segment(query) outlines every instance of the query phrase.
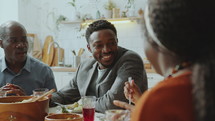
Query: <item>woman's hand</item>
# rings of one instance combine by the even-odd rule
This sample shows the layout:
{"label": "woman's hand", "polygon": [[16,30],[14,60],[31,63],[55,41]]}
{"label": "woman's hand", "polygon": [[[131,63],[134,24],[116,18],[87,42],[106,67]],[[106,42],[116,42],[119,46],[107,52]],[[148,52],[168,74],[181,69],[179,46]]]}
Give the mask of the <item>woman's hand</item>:
{"label": "woman's hand", "polygon": [[2,89],[1,90],[8,92],[7,93],[7,95],[13,95],[20,96],[24,96],[25,94],[24,90],[20,87],[16,85],[8,83],[4,86],[0,88]]}
{"label": "woman's hand", "polygon": [[134,81],[133,79],[131,83],[127,82],[125,82],[124,90],[124,94],[127,99],[129,100],[129,95],[131,98],[131,100],[134,104],[138,101],[142,94],[139,88],[134,82]]}
{"label": "woman's hand", "polygon": [[134,109],[134,105],[129,105],[128,103],[117,100],[114,100],[113,103],[115,105],[122,108],[132,111]]}

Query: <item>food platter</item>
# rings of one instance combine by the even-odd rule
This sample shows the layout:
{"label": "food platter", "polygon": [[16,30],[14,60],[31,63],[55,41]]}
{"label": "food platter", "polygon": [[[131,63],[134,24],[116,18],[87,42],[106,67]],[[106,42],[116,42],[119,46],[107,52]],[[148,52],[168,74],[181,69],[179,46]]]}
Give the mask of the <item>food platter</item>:
{"label": "food platter", "polygon": [[82,113],[82,106],[78,106],[72,109],[71,108],[70,109],[71,105],[66,105],[67,110],[72,113]]}
{"label": "food platter", "polygon": [[83,121],[83,116],[79,114],[71,113],[64,113],[60,114],[51,114],[45,117],[45,121]]}
{"label": "food platter", "polygon": [[82,101],[80,100],[77,102],[72,103],[74,104],[61,105],[57,106],[55,111],[51,111],[50,113],[80,113],[78,114],[82,113]]}
{"label": "food platter", "polygon": [[[49,110],[49,114],[62,114],[62,112],[60,112],[61,108],[60,106],[55,106],[57,107],[50,107]],[[95,117],[94,121],[104,121],[105,115],[101,113],[95,112]],[[83,115],[81,113],[81,112],[77,114]],[[71,105],[70,103],[69,105]],[[65,106],[67,106],[66,104]],[[60,109],[60,110],[59,111],[59,109]]]}
{"label": "food platter", "polygon": [[72,104],[66,105],[67,110],[72,113],[82,113],[82,100],[80,99],[79,101]]}

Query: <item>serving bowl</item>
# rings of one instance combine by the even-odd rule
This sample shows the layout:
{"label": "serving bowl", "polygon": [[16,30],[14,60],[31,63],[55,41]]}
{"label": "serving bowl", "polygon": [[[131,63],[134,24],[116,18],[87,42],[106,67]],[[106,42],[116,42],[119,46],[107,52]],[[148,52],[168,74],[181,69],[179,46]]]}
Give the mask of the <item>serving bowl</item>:
{"label": "serving bowl", "polygon": [[32,96],[9,96],[7,97],[0,98],[0,121],[44,121],[45,116],[48,114],[49,106],[49,101],[48,97],[45,97],[35,102],[29,102],[25,103],[21,101],[26,100],[32,98]]}
{"label": "serving bowl", "polygon": [[83,116],[81,114],[69,113],[63,113],[59,114],[52,114],[45,117],[45,121],[83,121]]}

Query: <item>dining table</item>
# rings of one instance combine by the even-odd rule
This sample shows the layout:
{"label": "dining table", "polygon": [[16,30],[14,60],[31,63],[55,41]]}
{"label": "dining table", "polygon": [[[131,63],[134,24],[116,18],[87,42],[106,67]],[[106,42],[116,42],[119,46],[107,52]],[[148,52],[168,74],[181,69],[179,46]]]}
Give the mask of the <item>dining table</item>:
{"label": "dining table", "polygon": [[[103,113],[95,112],[95,114],[94,121],[105,121],[105,115]],[[59,112],[60,107],[58,106],[54,107],[50,107],[49,109],[49,113],[55,113],[53,114],[60,113],[62,112]],[[82,112],[77,112],[77,113],[82,115]]]}

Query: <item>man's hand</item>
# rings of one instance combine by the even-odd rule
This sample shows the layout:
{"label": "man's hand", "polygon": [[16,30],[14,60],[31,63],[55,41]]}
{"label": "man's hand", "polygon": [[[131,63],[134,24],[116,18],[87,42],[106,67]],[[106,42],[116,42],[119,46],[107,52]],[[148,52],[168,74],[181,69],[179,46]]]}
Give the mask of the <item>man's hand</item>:
{"label": "man's hand", "polygon": [[129,105],[128,103],[117,100],[114,100],[113,103],[115,105],[122,108],[132,111],[134,109],[134,105]]}
{"label": "man's hand", "polygon": [[24,90],[20,87],[16,85],[8,83],[4,86],[0,88],[2,89],[1,90],[8,92],[7,93],[7,95],[13,95],[20,96],[24,96],[25,94]]}

